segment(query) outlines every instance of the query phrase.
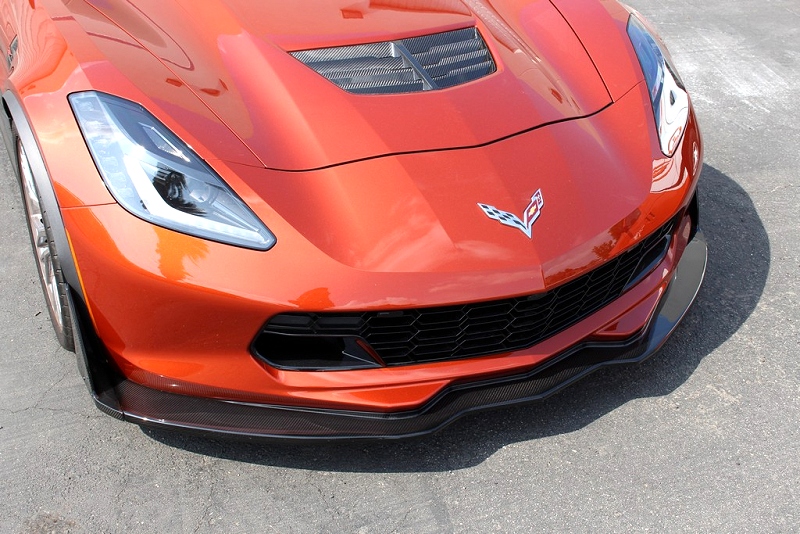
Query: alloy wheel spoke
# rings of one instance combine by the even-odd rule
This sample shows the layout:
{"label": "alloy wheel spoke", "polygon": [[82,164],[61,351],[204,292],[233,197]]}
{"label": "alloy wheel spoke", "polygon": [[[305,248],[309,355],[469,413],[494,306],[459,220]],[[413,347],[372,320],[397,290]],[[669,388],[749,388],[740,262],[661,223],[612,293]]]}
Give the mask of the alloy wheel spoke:
{"label": "alloy wheel spoke", "polygon": [[24,149],[20,143],[19,148],[19,164],[25,203],[29,214],[28,222],[33,237],[37,266],[44,284],[47,303],[59,325],[63,327],[63,319],[57,278],[41,207],[33,176]]}

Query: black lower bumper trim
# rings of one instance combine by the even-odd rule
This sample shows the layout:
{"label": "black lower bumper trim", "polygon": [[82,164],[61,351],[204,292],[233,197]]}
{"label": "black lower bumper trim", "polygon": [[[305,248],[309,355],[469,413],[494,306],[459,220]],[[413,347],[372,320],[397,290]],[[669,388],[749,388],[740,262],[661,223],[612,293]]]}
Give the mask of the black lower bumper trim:
{"label": "black lower bumper trim", "polygon": [[[699,231],[688,245],[674,273],[673,278],[648,327],[636,337],[623,343],[585,343],[572,348],[525,374],[451,385],[421,408],[413,411],[389,413],[359,412],[256,404],[183,396],[150,389],[127,380],[117,383],[114,388],[120,411],[125,420],[144,425],[243,437],[293,439],[350,439],[355,438],[378,439],[412,437],[436,431],[464,415],[474,411],[539,400],[576,381],[604,365],[641,362],[658,350],[677,326],[695,299],[704,275],[707,257],[707,248],[703,234]],[[102,400],[95,394],[96,403],[103,404]]]}

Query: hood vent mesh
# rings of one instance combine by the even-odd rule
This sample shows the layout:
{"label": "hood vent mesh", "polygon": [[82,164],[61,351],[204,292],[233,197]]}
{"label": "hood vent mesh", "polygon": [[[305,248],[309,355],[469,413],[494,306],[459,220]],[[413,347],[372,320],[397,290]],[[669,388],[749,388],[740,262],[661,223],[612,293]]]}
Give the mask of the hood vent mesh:
{"label": "hood vent mesh", "polygon": [[296,52],[292,55],[346,91],[361,94],[389,94],[415,92],[448,88],[481,78],[495,71],[495,64],[483,39],[475,27],[459,30],[406,39],[361,45],[320,49]]}

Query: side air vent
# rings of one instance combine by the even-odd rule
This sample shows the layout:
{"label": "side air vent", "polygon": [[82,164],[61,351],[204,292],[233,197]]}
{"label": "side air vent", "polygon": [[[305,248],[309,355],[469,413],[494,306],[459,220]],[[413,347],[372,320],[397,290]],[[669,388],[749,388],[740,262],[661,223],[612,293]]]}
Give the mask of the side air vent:
{"label": "side air vent", "polygon": [[415,92],[448,88],[481,78],[495,71],[496,67],[487,46],[475,27],[465,29],[406,39],[368,44],[294,52],[292,55],[346,91],[361,94],[389,94]]}

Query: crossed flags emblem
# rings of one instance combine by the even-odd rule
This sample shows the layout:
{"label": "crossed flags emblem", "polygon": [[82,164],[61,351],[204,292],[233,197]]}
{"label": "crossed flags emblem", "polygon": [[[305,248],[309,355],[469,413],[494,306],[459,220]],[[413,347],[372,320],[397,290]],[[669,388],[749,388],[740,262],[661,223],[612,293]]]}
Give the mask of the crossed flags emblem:
{"label": "crossed flags emblem", "polygon": [[530,204],[526,208],[521,219],[516,215],[510,212],[503,211],[493,206],[480,203],[477,204],[489,218],[496,220],[502,224],[518,229],[524,233],[529,239],[532,237],[532,227],[541,214],[544,203],[541,188],[532,195]]}

